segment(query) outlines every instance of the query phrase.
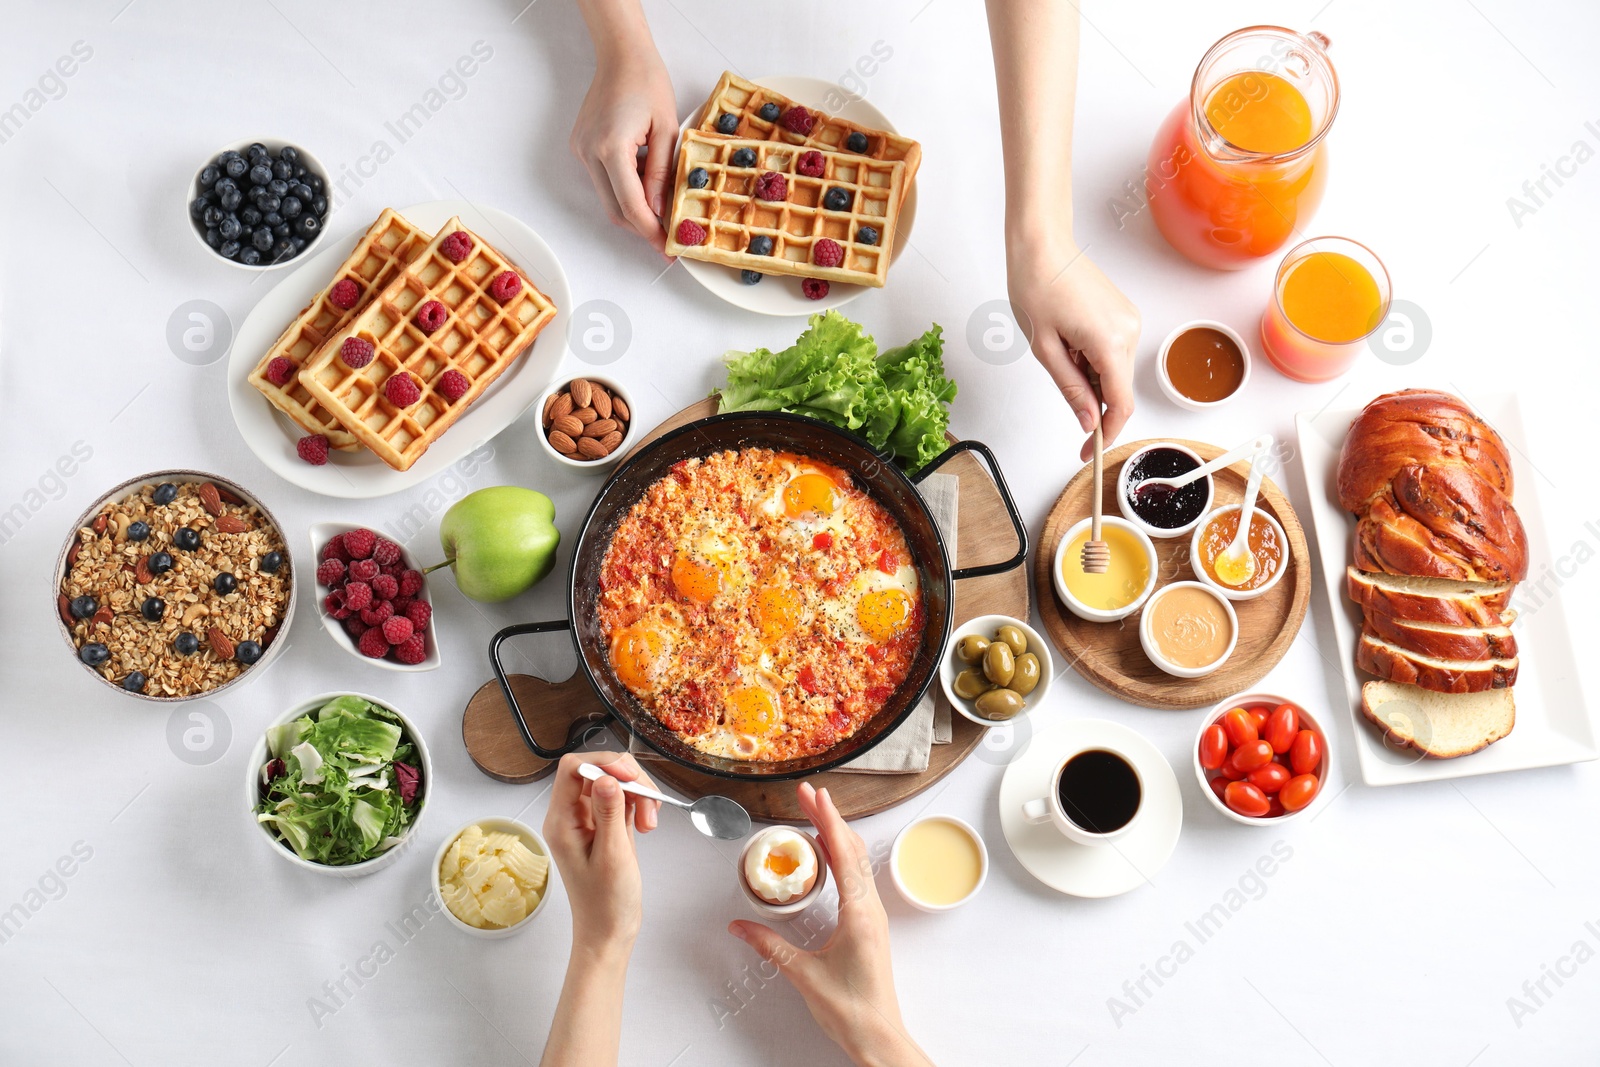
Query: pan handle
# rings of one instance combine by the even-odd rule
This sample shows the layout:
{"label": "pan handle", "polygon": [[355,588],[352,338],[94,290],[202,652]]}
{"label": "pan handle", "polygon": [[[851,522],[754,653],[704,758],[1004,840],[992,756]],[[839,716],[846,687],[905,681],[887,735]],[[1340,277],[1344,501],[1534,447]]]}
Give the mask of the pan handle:
{"label": "pan handle", "polygon": [[500,656],[501,645],[509,638],[523,634],[560,632],[572,629],[570,621],[564,620],[512,625],[499,630],[490,641],[489,654],[494,673],[518,729],[525,743],[539,758],[553,762],[581,746],[597,731],[603,729],[605,714],[590,714],[576,720],[571,724],[566,742],[558,748],[550,749],[539,744],[528,725],[511,686]]}
{"label": "pan handle", "polygon": [[917,484],[959,453],[970,452],[982,457],[997,488],[1016,535],[1017,549],[1012,557],[1003,562],[954,569],[951,577],[956,581],[1006,572],[1023,564],[1026,558],[1028,547],[1027,531],[1011,495],[1006,480],[992,451],[984,443],[974,440],[959,441],[936,457],[910,478],[913,484]]}

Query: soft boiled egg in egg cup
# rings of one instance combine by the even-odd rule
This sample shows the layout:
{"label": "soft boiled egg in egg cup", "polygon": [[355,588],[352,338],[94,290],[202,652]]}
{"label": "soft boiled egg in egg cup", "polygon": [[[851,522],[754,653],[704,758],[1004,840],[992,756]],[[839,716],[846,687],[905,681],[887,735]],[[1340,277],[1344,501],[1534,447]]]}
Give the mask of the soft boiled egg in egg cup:
{"label": "soft boiled egg in egg cup", "polygon": [[752,836],[744,846],[738,867],[741,887],[754,910],[763,917],[778,918],[800,913],[819,899],[827,880],[827,868],[816,840],[808,833],[788,827],[768,827]]}

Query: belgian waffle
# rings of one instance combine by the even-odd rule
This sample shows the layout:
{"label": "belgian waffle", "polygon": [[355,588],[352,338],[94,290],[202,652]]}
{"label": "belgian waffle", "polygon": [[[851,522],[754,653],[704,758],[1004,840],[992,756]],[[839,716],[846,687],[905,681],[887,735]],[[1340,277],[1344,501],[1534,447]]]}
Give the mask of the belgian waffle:
{"label": "belgian waffle", "polygon": [[[296,317],[262,357],[247,380],[277,408],[309,434],[324,434],[333,448],[352,452],[360,447],[357,437],[349,431],[303,387],[294,371],[281,387],[266,377],[267,366],[277,357],[286,357],[294,363],[296,373],[330,337],[350,323],[365,308],[375,294],[382,291],[430,240],[430,236],[393,210],[385,209],[327,284]],[[328,298],[333,285],[347,278],[359,288],[358,300],[348,309],[340,308]]]}
{"label": "belgian waffle", "polygon": [[[333,335],[299,373],[299,382],[346,429],[394,469],[406,471],[528,347],[557,311],[524,273],[458,219],[453,217],[419,255],[345,327]],[[389,378],[404,370],[421,391],[419,399],[403,408],[390,401],[384,389]],[[351,369],[341,357],[342,344],[353,337],[374,345],[374,359],[359,369]],[[413,321],[424,304],[436,300],[444,306],[445,320],[429,335]],[[521,281],[520,290],[502,305],[488,292],[494,279],[509,270]],[[462,262],[456,264],[441,251],[441,243],[459,230],[474,242]],[[468,384],[464,394],[452,401],[439,389],[440,379],[452,370],[464,375]]]}
{"label": "belgian waffle", "polygon": [[[806,109],[815,119],[811,132],[805,136],[789,130],[782,123],[783,114],[799,104],[792,99],[739,77],[731,72],[724,72],[704,106],[697,130],[711,137],[730,136],[745,140],[776,140],[826,151],[849,152],[847,141],[850,133],[861,133],[867,140],[866,157],[883,162],[903,161],[906,165],[905,184],[909,186],[920,164],[921,147],[918,142],[892,132],[874,129],[810,108]],[[738,127],[732,135],[724,135],[717,129],[717,122],[724,113],[738,116]],[[768,103],[778,104],[780,117],[776,122],[762,118],[759,111]]]}
{"label": "belgian waffle", "polygon": [[[906,186],[905,162],[886,162],[851,153],[823,152],[824,170],[819,178],[798,173],[798,160],[807,149],[780,141],[752,141],[705,135],[691,129],[681,137],[671,220],[667,235],[666,253],[756,271],[878,287],[884,286]],[[785,176],[788,191],[784,200],[765,200],[755,196],[757,179],[769,171]],[[841,245],[844,260],[836,267],[823,267],[814,262],[816,243],[825,237]],[[678,241],[678,226],[689,218],[709,231],[702,245],[685,245]],[[831,211],[822,205],[826,192],[841,188],[851,197],[845,210]],[[774,242],[770,256],[748,252],[752,237],[767,236]],[[753,167],[733,167],[731,156],[743,148],[756,153]],[[688,176],[696,168],[708,171],[708,181],[703,188],[690,188]],[[879,231],[876,245],[859,240],[864,225]]]}

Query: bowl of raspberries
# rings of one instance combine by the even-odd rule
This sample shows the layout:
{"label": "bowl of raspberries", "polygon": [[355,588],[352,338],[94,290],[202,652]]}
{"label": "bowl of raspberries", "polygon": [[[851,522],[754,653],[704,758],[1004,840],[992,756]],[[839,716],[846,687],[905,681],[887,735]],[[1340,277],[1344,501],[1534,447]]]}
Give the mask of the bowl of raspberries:
{"label": "bowl of raspberries", "polygon": [[326,631],[349,653],[389,670],[416,672],[434,670],[442,663],[423,571],[401,545],[359,525],[321,522],[311,527],[321,618]]}

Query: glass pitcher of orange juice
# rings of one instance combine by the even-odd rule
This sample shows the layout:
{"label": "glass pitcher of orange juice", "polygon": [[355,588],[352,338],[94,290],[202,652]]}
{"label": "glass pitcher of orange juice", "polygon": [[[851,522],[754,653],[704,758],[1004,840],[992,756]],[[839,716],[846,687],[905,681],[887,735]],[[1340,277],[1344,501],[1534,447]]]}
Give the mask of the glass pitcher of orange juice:
{"label": "glass pitcher of orange juice", "polygon": [[1214,269],[1238,269],[1277,251],[1308,223],[1321,201],[1327,174],[1325,137],[1339,106],[1338,78],[1327,56],[1328,37],[1316,32],[1305,35],[1281,27],[1257,26],[1232,32],[1210,48],[1194,73],[1190,98],[1179,103],[1159,129],[1149,152],[1146,181],[1152,215],[1165,240],[1190,260]]}

